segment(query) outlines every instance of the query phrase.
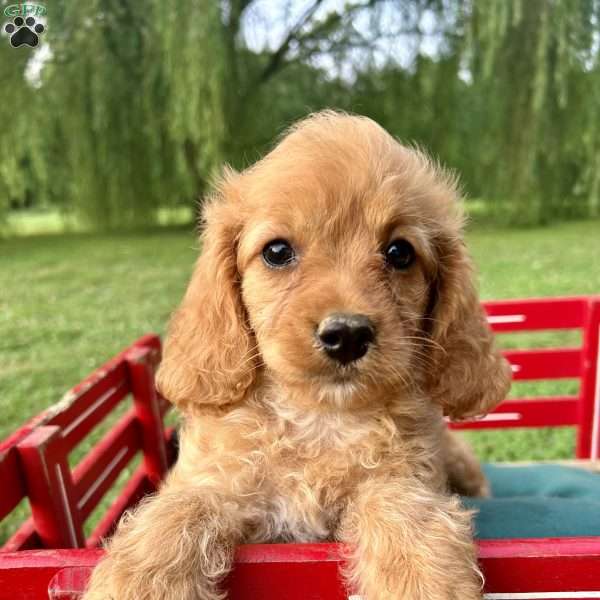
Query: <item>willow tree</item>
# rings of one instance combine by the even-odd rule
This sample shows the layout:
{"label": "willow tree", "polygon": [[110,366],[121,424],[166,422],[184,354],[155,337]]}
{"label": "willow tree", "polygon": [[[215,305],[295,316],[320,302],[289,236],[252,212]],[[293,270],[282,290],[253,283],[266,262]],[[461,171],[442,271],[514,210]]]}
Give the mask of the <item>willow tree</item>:
{"label": "willow tree", "polygon": [[259,4],[250,0],[181,0],[172,3],[161,0],[91,0],[83,4],[62,0],[49,6],[46,42],[51,50],[35,92],[43,108],[44,147],[36,149],[39,162],[49,166],[49,174],[38,187],[38,193],[67,208],[74,208],[94,225],[110,228],[154,222],[160,206],[193,202],[224,160],[240,166],[266,133],[270,138],[282,124],[280,118],[265,124],[265,116],[273,115],[273,83],[281,72],[293,68],[304,77],[303,65],[310,55],[352,42],[352,18],[373,3],[348,4],[342,9],[320,11],[323,0],[310,1],[287,23],[277,44],[256,51],[248,48],[244,19]]}
{"label": "willow tree", "polygon": [[[38,127],[37,120],[39,109],[38,99],[25,76],[27,66],[30,56],[11,47],[4,33],[0,42],[0,80],[2,84],[2,92],[0,106],[0,121],[2,125],[2,133],[0,137],[0,222],[11,204],[17,206],[26,203],[35,190],[35,168],[41,165],[33,162],[39,155],[38,150],[45,131]],[[0,1],[0,12],[9,3]]]}
{"label": "willow tree", "polygon": [[48,181],[47,194],[73,208],[95,225],[111,227],[150,223],[155,220],[158,207],[188,200],[197,193],[199,183],[193,176],[208,172],[220,159],[222,87],[217,84],[220,57],[219,40],[213,33],[219,10],[212,1],[167,3],[152,1],[142,3],[119,0],[95,0],[85,3],[62,2],[53,5],[48,16],[48,43],[53,54],[43,70],[39,93],[44,99],[47,131],[46,161],[54,166],[52,176]]}
{"label": "willow tree", "polygon": [[90,0],[84,3],[57,0],[49,5],[44,43],[48,49],[39,77],[24,77],[38,54],[4,44],[0,50],[0,74],[3,78],[1,113],[6,133],[0,137],[0,206],[30,198],[75,210],[96,226],[115,227],[155,222],[159,207],[193,203],[225,160],[240,168],[255,158],[289,122],[311,110],[330,105],[370,114],[400,137],[420,143],[463,173],[468,192],[491,201],[502,218],[527,223],[599,213],[600,181],[600,125],[596,116],[600,100],[599,30],[600,0],[350,0],[345,4],[323,0],[293,0],[268,5],[257,0]]}
{"label": "willow tree", "polygon": [[484,194],[496,201],[500,212],[514,222],[539,223],[555,219],[599,214],[600,170],[600,59],[598,49],[600,29],[600,2],[593,0],[478,0],[471,5],[466,50],[470,59],[471,74],[478,93],[480,112],[485,118],[480,125],[481,168]]}

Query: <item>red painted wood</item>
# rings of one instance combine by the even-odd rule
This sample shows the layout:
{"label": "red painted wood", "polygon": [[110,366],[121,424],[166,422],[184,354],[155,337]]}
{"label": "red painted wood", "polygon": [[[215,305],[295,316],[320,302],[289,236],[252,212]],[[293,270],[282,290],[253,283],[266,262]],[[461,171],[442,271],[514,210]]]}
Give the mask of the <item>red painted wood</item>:
{"label": "red painted wood", "polygon": [[45,423],[47,419],[47,415],[50,409],[46,409],[46,410],[27,421],[24,425],[11,434],[6,438],[0,442],[0,453],[6,452],[12,448],[15,448],[18,443],[33,431],[36,427]]}
{"label": "red painted wood", "polygon": [[530,398],[508,400],[504,402],[490,414],[482,419],[471,421],[452,423],[451,427],[455,429],[482,429],[495,428],[572,426],[579,424],[579,398],[575,396],[563,396],[559,397]]}
{"label": "red painted wood", "polygon": [[112,485],[122,471],[141,448],[141,437],[139,424],[132,409],[127,413],[120,420],[89,453],[74,470],[73,475],[75,494],[78,500],[77,504],[82,520],[85,520]]}
{"label": "red painted wood", "polygon": [[[519,300],[490,301],[483,303],[484,308],[491,320],[491,326],[494,331],[501,332],[532,331],[550,329],[571,329],[580,328],[584,325],[588,304],[588,297],[566,297],[564,298],[538,298]],[[514,317],[513,322],[494,322],[494,317]]]}
{"label": "red painted wood", "polygon": [[62,427],[64,433],[65,443],[69,449],[73,448],[123,400],[130,390],[126,380],[127,375],[124,362],[120,362],[107,371],[104,379],[99,379],[92,385],[76,394],[66,396],[63,402],[67,407],[59,412],[52,418],[48,423]]}
{"label": "red painted wood", "polygon": [[147,348],[133,348],[126,355],[125,360],[128,368],[137,419],[141,427],[143,451],[143,458],[148,478],[156,485],[163,479],[167,471],[168,464],[162,416],[154,382],[154,375],[160,357],[158,351]]}
{"label": "red painted wood", "polygon": [[548,349],[516,350],[504,351],[504,355],[511,364],[514,380],[531,380],[577,378],[581,377],[582,369],[582,351],[577,348],[546,348]]}
{"label": "red painted wood", "polygon": [[[125,355],[133,348],[146,348],[154,350],[158,361],[160,357],[161,344],[159,336],[152,334],[147,334],[140,338],[129,347],[107,362],[70,390],[58,404],[44,412],[43,424],[59,425],[64,428],[72,428],[72,432],[67,429],[65,436],[67,445],[72,448],[116,406],[130,390],[128,373],[125,361]],[[32,425],[42,424],[39,422]]]}
{"label": "red painted wood", "polygon": [[46,547],[63,548],[83,547],[84,543],[83,530],[70,471],[67,462],[67,453],[64,448],[61,430],[58,426],[40,426],[17,445],[24,471],[35,529]]}
{"label": "red painted wood", "polygon": [[77,396],[87,389],[91,387],[98,381],[102,379],[118,364],[122,364],[124,356],[133,347],[147,347],[155,349],[160,352],[161,346],[160,337],[155,334],[146,334],[133,343],[93,372],[70,390],[70,394]]}
{"label": "red painted wood", "polygon": [[93,568],[80,566],[65,568],[60,570],[53,576],[48,585],[48,600],[80,600],[86,585],[91,575]]}
{"label": "red painted wood", "polygon": [[35,529],[32,518],[28,518],[0,549],[0,552],[15,552],[23,550],[28,550],[41,549],[44,547]]}
{"label": "red painted wood", "polygon": [[140,465],[136,470],[117,498],[111,505],[90,536],[86,541],[86,547],[91,548],[99,546],[104,538],[110,536],[113,532],[117,522],[125,510],[133,506],[145,495],[152,492],[156,489],[147,478],[144,465]]}
{"label": "red painted wood", "polygon": [[600,298],[596,298],[592,304],[584,336],[583,361],[583,374],[581,394],[580,423],[577,439],[576,455],[580,458],[591,458],[596,459],[600,458]]}
{"label": "red painted wood", "polygon": [[525,592],[544,591],[548,592],[569,591],[600,591],[600,537],[588,538],[552,538],[529,540],[488,540],[479,542],[479,559],[486,578],[485,592]]}
{"label": "red painted wood", "polygon": [[[485,591],[499,593],[547,591],[587,591],[600,590],[600,538],[563,538],[531,540],[489,540],[479,542],[479,560],[486,579]],[[280,600],[284,597],[288,600],[322,599],[345,600],[348,594],[339,575],[339,569],[343,562],[343,548],[336,544],[281,544],[242,546],[237,549],[234,569],[223,587],[229,590],[229,600]],[[49,587],[55,595],[62,590],[71,593],[73,599],[83,590],[91,570],[103,553],[97,550],[63,550],[8,554],[0,554],[0,600],[18,597],[24,600],[43,599]]]}
{"label": "red painted wood", "polygon": [[[162,343],[159,335],[152,333],[148,333],[137,339],[132,345],[132,346],[137,347],[147,347],[156,350],[159,354],[158,358],[159,362],[162,355]],[[123,355],[130,350],[131,346],[130,346],[123,351]]]}
{"label": "red painted wood", "polygon": [[339,544],[275,544],[269,545],[242,546],[237,550],[234,568],[223,587],[228,590],[229,600],[272,600],[284,598],[288,600],[320,599],[335,600],[346,600],[351,591],[345,589],[339,570],[343,563]]}
{"label": "red painted wood", "polygon": [[[17,447],[21,442],[25,443],[22,451],[29,456],[29,460],[40,463],[41,458],[27,445],[39,438],[27,439],[33,432],[37,435],[40,427],[55,426],[61,428],[60,443],[52,442],[52,459],[61,462],[60,475],[67,482],[72,481],[66,465],[68,451],[77,444],[132,391],[129,367],[125,357],[133,350],[136,354],[151,355],[150,366],[155,367],[160,357],[160,338],[153,334],[143,337],[98,369],[68,392],[61,402],[41,413],[0,443],[0,482],[4,488],[0,498],[0,518],[6,517],[27,494],[24,466]],[[135,442],[117,461],[111,474],[90,495],[90,487],[96,484],[98,478],[124,448],[117,443],[112,446],[113,456],[107,448],[120,430],[118,426],[109,432],[96,448],[79,464],[73,475],[78,485],[69,491],[69,501],[73,503],[88,495],[87,501],[82,505],[83,511],[73,517],[80,523],[89,513],[113,482],[117,474],[134,454],[136,449],[141,447],[141,428],[137,420],[134,426],[130,423],[126,433],[121,432],[120,442]],[[5,551],[40,547],[42,542],[33,524],[33,519],[27,519],[0,550]],[[38,501],[35,515],[38,520],[47,521],[48,515],[43,516],[44,510]],[[160,411],[161,417],[169,409],[165,400],[161,398]],[[151,491],[146,481],[143,491]],[[136,439],[132,437],[132,429],[136,429]],[[39,495],[40,490],[36,488],[33,495]],[[120,515],[112,513],[113,520]],[[44,535],[46,544],[50,539]]]}
{"label": "red painted wood", "polygon": [[0,520],[11,512],[26,495],[25,484],[20,469],[17,452],[14,447],[10,447],[4,451],[0,451],[0,482],[2,482],[2,493],[0,496]]}
{"label": "red painted wood", "polygon": [[94,566],[102,555],[100,550],[43,550],[12,553],[0,553],[0,600],[48,600],[48,586],[52,578],[57,572],[66,567],[77,567]]}
{"label": "red painted wood", "polygon": [[0,497],[0,520],[9,514],[26,495],[26,490],[25,483],[18,455],[17,444],[28,436],[39,424],[43,423],[48,411],[45,411],[40,414],[27,421],[24,425],[0,442],[0,481],[3,493]]}
{"label": "red painted wood", "polygon": [[[101,381],[107,384],[107,376],[112,377],[116,375],[116,379],[112,379],[113,384],[118,383],[119,374],[123,376],[122,381],[126,381],[126,375],[124,371],[123,360],[124,355],[134,347],[141,348],[145,347],[155,349],[160,355],[161,345],[160,338],[155,334],[146,334],[116,356],[97,369],[68,392],[58,404],[48,408],[28,421],[20,428],[0,442],[0,454],[16,445],[37,427],[41,425],[62,425],[68,414],[69,407],[73,404],[73,398],[81,398],[74,411],[75,417],[79,416],[78,410],[84,409],[86,399],[85,392],[93,389],[98,393],[102,388],[93,387]],[[98,395],[91,394],[92,398],[97,399]],[[53,419],[60,419],[60,422],[54,422]],[[102,390],[107,391],[106,387]]]}

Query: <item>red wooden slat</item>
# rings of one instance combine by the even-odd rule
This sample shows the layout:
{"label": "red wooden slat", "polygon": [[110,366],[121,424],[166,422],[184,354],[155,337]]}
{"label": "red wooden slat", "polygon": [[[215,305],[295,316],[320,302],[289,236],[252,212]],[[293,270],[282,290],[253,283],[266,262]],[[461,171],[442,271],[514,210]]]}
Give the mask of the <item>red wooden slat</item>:
{"label": "red wooden slat", "polygon": [[146,475],[144,466],[140,465],[136,470],[117,498],[111,505],[86,542],[86,547],[93,548],[99,546],[103,539],[111,535],[119,519],[125,510],[133,506],[145,495],[155,491],[155,487],[151,484]]}
{"label": "red wooden slat", "polygon": [[[485,593],[579,592],[600,590],[600,538],[562,538],[558,539],[513,540],[488,540],[479,542],[479,558],[486,580]],[[305,600],[309,598],[325,598],[333,600],[346,600],[348,593],[343,587],[338,571],[342,563],[341,548],[336,544],[274,544],[243,546],[237,549],[234,570],[226,583],[230,600],[282,600]],[[72,568],[76,571],[71,578],[65,572],[50,585],[56,593],[66,584],[73,593],[83,590],[90,571],[103,554],[98,550],[63,550],[58,551],[26,552],[0,555],[0,600],[18,598],[25,600],[44,598],[53,577],[63,569]]]}
{"label": "red wooden slat", "polygon": [[580,421],[581,425],[578,432],[576,452],[578,458],[589,458],[596,459],[600,458],[600,298],[596,298],[592,305],[584,337],[583,360],[583,374],[581,390]]}
{"label": "red wooden slat", "polygon": [[580,349],[572,348],[548,348],[546,349],[520,350],[510,350],[503,353],[510,363],[513,371],[513,380],[561,379],[566,378],[580,378],[582,369],[582,353]]}
{"label": "red wooden slat", "polygon": [[124,354],[129,351],[132,346],[139,347],[146,347],[151,348],[159,352],[159,362],[160,360],[160,354],[162,349],[162,345],[160,337],[156,334],[150,333],[144,335],[137,340],[129,347],[124,350],[123,353]]}
{"label": "red wooden slat", "polygon": [[[0,442],[0,453],[14,446],[28,435],[37,427],[43,425],[57,425],[64,426],[69,423],[69,416],[77,418],[80,412],[90,406],[86,402],[98,400],[99,395],[108,391],[111,383],[118,387],[121,382],[127,382],[127,377],[124,365],[124,355],[134,347],[141,348],[150,348],[156,350],[160,357],[161,344],[159,336],[152,334],[146,334],[113,358],[108,361],[75,386],[64,396],[63,400],[45,410],[31,419],[19,429]],[[77,405],[72,406],[75,400]],[[77,443],[77,440],[69,440]]]}
{"label": "red wooden slat", "polygon": [[234,568],[224,584],[229,600],[246,600],[250,597],[254,600],[279,600],[284,597],[288,600],[303,600],[307,598],[334,600],[347,600],[350,593],[345,587],[339,572],[342,562],[339,544],[283,544],[242,546],[237,549]]}
{"label": "red wooden slat", "polygon": [[29,518],[23,522],[17,531],[10,537],[2,548],[0,548],[0,552],[16,552],[22,550],[27,550],[40,549],[44,547],[35,530],[32,518]]}
{"label": "red wooden slat", "polygon": [[117,478],[119,474],[141,448],[141,440],[140,427],[133,409],[127,412],[78,465],[73,472],[77,504],[82,520],[85,520]]}
{"label": "red wooden slat", "polygon": [[4,451],[0,451],[0,480],[2,488],[2,492],[0,495],[0,520],[8,515],[19,503],[26,495],[25,484],[20,471],[20,466],[18,460],[18,454],[16,448],[12,447]]}
{"label": "red wooden slat", "polygon": [[156,364],[160,358],[160,337],[151,334],[142,337],[114,358],[98,369],[82,382],[70,390],[61,401],[52,410],[52,416],[47,420],[47,424],[58,425],[62,427],[66,445],[71,449],[82,440],[131,390],[128,370],[125,357],[134,350],[140,351],[144,350],[153,352],[153,359]]}
{"label": "red wooden slat", "polygon": [[578,424],[579,397],[575,396],[558,396],[556,397],[530,398],[507,400],[491,413],[482,419],[456,423],[451,423],[451,427],[455,429],[476,429],[499,428],[571,426]]}
{"label": "red wooden slat", "polygon": [[590,537],[588,538],[554,538],[514,540],[488,540],[479,542],[479,559],[486,578],[485,591],[498,593],[539,592],[566,592],[593,591],[600,592],[600,537]]}
{"label": "red wooden slat", "polygon": [[159,352],[150,348],[132,348],[125,357],[130,379],[136,416],[141,428],[143,451],[143,459],[148,477],[156,486],[164,477],[168,468],[167,453],[164,435],[164,427],[154,380],[154,375],[159,359]]}
{"label": "red wooden slat", "polygon": [[[100,396],[109,392],[111,388],[119,388],[124,382],[127,386],[129,381],[124,359],[125,355],[133,348],[147,348],[155,350],[160,358],[161,343],[158,335],[148,334],[143,336],[93,372],[81,382],[72,388],[56,406],[51,408],[53,416],[51,424],[56,424],[64,426],[80,416],[81,412],[89,408],[90,404],[98,400]],[[96,407],[93,412],[98,412]]]}
{"label": "red wooden slat", "polygon": [[50,581],[57,572],[66,567],[94,566],[103,554],[98,550],[42,550],[11,553],[0,553],[0,600],[42,600],[48,598],[47,592]]}
{"label": "red wooden slat", "polygon": [[18,445],[19,454],[24,471],[34,524],[37,532],[45,547],[54,548],[69,548],[82,547],[84,543],[83,531],[77,508],[74,489],[60,430],[58,426],[42,426],[37,428]]}
{"label": "red wooden slat", "polygon": [[531,331],[549,329],[570,329],[579,328],[584,325],[586,313],[588,309],[588,298],[582,297],[565,298],[544,298],[519,300],[491,301],[483,303],[492,329],[497,332]]}
{"label": "red wooden slat", "polygon": [[2,494],[0,497],[0,519],[9,514],[25,496],[26,492],[25,482],[22,474],[18,456],[17,445],[30,434],[33,430],[47,419],[48,409],[28,421],[24,425],[0,442],[0,482],[2,485]]}
{"label": "red wooden slat", "polygon": [[78,394],[71,395],[67,394],[63,400],[56,406],[57,411],[53,417],[49,419],[48,424],[60,426],[65,445],[70,449],[76,446],[96,425],[100,423],[129,392],[126,368],[124,362],[119,362],[112,371],[107,372],[105,378],[98,380],[90,387],[83,390]]}
{"label": "red wooden slat", "polygon": [[46,410],[27,421],[24,425],[11,434],[6,438],[0,442],[0,453],[6,452],[11,448],[16,447],[17,444],[34,430],[38,426],[45,423],[47,418],[47,414],[50,409],[46,409]]}
{"label": "red wooden slat", "polygon": [[124,356],[132,347],[147,347],[152,348],[160,352],[161,346],[160,337],[155,334],[146,334],[133,343],[93,372],[82,381],[70,390],[70,395],[78,396],[84,391],[94,386],[94,384],[103,379],[113,371],[118,365],[122,365]]}

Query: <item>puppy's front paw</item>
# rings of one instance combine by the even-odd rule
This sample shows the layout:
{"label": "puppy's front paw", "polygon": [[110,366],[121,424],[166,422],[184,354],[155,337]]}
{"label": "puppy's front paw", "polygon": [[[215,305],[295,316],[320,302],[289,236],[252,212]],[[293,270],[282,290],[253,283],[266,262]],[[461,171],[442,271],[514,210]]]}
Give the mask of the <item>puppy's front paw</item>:
{"label": "puppy's front paw", "polygon": [[441,495],[419,486],[418,482],[401,480],[395,485],[388,479],[377,486],[371,481],[356,502],[347,509],[338,538],[347,544],[350,551],[346,561],[345,576],[351,589],[364,600],[481,600],[482,577],[477,566],[475,546],[472,539],[470,513],[462,508],[457,498]]}

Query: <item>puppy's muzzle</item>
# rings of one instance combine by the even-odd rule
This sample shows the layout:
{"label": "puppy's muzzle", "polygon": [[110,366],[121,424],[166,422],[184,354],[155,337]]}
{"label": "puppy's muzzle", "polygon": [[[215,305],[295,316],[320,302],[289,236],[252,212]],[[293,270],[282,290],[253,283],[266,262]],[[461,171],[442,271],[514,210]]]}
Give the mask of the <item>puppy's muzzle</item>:
{"label": "puppy's muzzle", "polygon": [[375,339],[375,329],[371,320],[364,315],[356,314],[335,313],[325,318],[319,325],[317,331],[317,339],[320,346],[327,355],[341,364],[345,365],[357,360],[364,356]]}

